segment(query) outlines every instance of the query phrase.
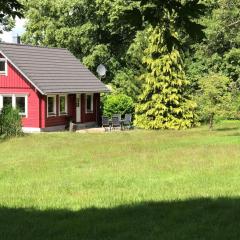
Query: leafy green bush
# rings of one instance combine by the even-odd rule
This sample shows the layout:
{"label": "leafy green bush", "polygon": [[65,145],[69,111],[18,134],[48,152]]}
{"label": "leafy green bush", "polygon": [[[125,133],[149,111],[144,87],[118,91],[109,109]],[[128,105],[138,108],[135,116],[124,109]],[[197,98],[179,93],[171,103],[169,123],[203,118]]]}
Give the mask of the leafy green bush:
{"label": "leafy green bush", "polygon": [[124,94],[110,94],[112,95],[107,95],[103,100],[103,115],[106,116],[110,117],[114,114],[121,114],[122,116],[127,113],[128,113],[132,114],[134,111],[134,104],[132,98]]}
{"label": "leafy green bush", "polygon": [[0,135],[5,137],[9,137],[18,136],[22,135],[21,116],[19,115],[19,111],[16,109],[14,109],[10,106],[5,106],[2,110],[0,114]]}
{"label": "leafy green bush", "polygon": [[196,97],[196,101],[198,106],[198,114],[200,122],[208,122],[210,128],[213,128],[213,125],[217,120],[233,118],[237,118],[239,110],[239,94],[234,92],[230,85],[230,79],[225,76],[217,74],[211,74],[199,80],[199,84],[200,88]]}
{"label": "leafy green bush", "polygon": [[138,95],[140,94],[141,85],[142,83],[136,75],[138,75],[138,73],[136,73],[131,69],[124,68],[124,69],[117,72],[112,82],[114,90],[117,94],[126,94],[127,96],[131,96],[134,102],[137,102]]}

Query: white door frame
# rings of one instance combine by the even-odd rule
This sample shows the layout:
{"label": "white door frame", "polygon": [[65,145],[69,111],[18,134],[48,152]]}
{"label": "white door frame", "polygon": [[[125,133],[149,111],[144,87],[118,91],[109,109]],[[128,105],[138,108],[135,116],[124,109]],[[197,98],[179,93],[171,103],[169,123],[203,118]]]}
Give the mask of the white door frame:
{"label": "white door frame", "polygon": [[81,94],[76,94],[76,120],[77,124],[79,122],[81,122]]}

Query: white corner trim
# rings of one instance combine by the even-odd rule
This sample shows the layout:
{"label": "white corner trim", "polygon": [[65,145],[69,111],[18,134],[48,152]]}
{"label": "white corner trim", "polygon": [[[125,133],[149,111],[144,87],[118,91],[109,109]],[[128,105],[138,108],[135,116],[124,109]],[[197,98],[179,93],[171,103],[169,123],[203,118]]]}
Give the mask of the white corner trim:
{"label": "white corner trim", "polygon": [[6,58],[8,62],[10,62],[18,71],[19,72],[34,86],[42,95],[45,95],[43,91],[36,86],[29,78],[15,63],[14,65],[14,62],[10,59],[0,50],[0,54]]}

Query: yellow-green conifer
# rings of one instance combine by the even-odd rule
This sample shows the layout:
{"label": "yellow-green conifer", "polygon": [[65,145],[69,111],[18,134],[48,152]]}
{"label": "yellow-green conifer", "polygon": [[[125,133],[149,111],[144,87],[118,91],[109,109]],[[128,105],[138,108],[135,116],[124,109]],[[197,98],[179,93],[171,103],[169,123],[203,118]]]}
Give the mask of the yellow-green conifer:
{"label": "yellow-green conifer", "polygon": [[151,32],[149,40],[149,45],[145,51],[145,55],[142,62],[147,66],[147,71],[140,77],[144,82],[143,91],[139,98],[139,102],[136,106],[135,125],[141,128],[150,129],[183,129],[191,127],[194,122],[194,115],[193,111],[196,105],[187,94],[187,88],[189,84],[185,76],[183,67],[183,63],[180,52],[174,46],[170,52],[164,42],[160,27],[155,27],[155,29],[150,29]]}

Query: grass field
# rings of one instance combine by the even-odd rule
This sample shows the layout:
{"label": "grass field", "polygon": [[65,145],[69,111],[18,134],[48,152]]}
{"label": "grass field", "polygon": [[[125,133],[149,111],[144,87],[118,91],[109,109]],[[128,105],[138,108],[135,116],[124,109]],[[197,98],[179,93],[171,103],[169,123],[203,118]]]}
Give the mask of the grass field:
{"label": "grass field", "polygon": [[140,239],[154,240],[161,239],[167,240],[218,239],[240,239],[240,122],[232,121],[220,123],[214,131],[210,131],[205,127],[184,131],[132,131],[109,133],[77,134],[65,133],[36,134],[0,142],[0,240],[31,240],[78,240],[102,239],[107,240]]}

